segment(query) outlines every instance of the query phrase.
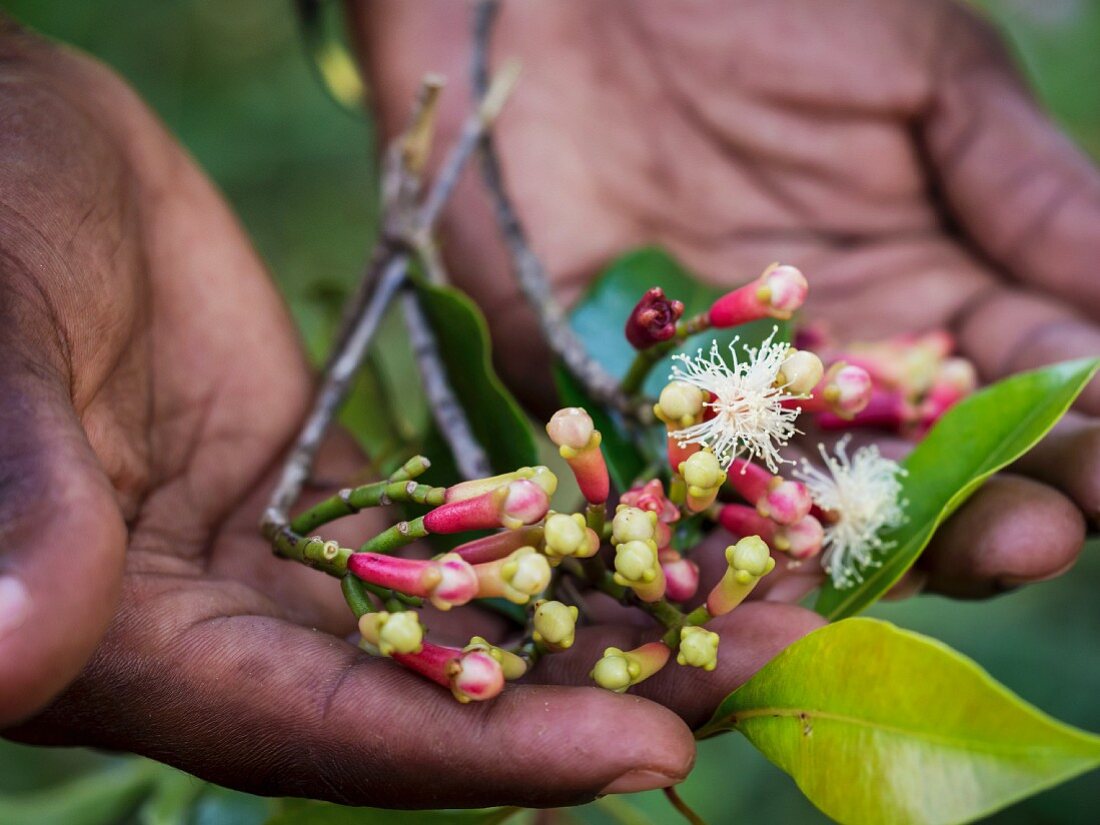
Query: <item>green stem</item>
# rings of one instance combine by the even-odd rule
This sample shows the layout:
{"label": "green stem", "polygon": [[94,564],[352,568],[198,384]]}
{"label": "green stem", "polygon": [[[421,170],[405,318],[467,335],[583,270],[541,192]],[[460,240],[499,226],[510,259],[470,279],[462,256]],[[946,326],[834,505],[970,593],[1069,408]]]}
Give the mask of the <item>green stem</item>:
{"label": "green stem", "polygon": [[407,481],[416,478],[422,474],[431,466],[431,462],[427,457],[420,455],[416,455],[405,462],[400,468],[390,475],[388,480],[392,482]]}
{"label": "green stem", "polygon": [[400,606],[397,610],[402,610],[408,607],[420,608],[423,604],[423,600],[419,597],[411,596],[371,583],[365,582],[361,582],[362,587],[382,600],[390,612],[397,612],[388,606],[391,601],[396,601]]}
{"label": "green stem", "polygon": [[592,529],[597,535],[602,538],[604,528],[606,519],[606,503],[602,502],[598,504],[588,504],[585,515],[588,528]]}
{"label": "green stem", "polygon": [[345,600],[357,619],[366,614],[374,611],[374,607],[369,598],[361,580],[349,573],[341,579],[341,587]]}
{"label": "green stem", "polygon": [[638,351],[620,385],[620,389],[624,394],[632,396],[639,393],[653,367],[666,355],[689,337],[709,328],[709,320],[706,313],[701,313],[688,320],[678,323],[673,337],[668,340]]}
{"label": "green stem", "polygon": [[705,605],[700,605],[688,614],[685,619],[685,624],[691,626],[703,626],[713,618]]}
{"label": "green stem", "polygon": [[525,660],[529,671],[534,668],[542,656],[548,653],[548,648],[528,637],[519,644],[514,647],[507,650]]}
{"label": "green stem", "polygon": [[273,536],[273,544],[276,555],[299,562],[333,576],[342,577],[347,571],[347,560],[352,552],[349,548],[345,548],[332,541],[325,541],[316,537],[303,537],[289,528],[282,528]]}
{"label": "green stem", "polygon": [[668,646],[674,649],[679,644],[679,631],[688,621],[684,613],[664,598],[651,602],[645,602],[638,598],[630,588],[622,586],[616,583],[611,573],[605,569],[599,580],[594,582],[595,588],[626,605],[637,607],[652,616],[666,628],[667,632],[662,639]]}
{"label": "green stem", "polygon": [[408,521],[401,521],[364,543],[357,552],[390,553],[418,539],[426,537],[428,533],[423,524],[423,517]]}
{"label": "green stem", "polygon": [[438,506],[444,502],[445,488],[422,485],[410,480],[377,482],[352,489],[345,489],[305,511],[291,522],[291,529],[298,534],[307,534],[324,524],[355,513],[367,508],[387,505],[394,502],[405,502]]}

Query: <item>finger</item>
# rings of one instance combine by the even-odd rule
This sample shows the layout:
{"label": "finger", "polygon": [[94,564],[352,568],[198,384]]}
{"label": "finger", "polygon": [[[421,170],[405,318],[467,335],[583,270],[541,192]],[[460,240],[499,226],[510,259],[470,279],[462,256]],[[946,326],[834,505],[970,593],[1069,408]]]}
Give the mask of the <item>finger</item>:
{"label": "finger", "polygon": [[932,102],[923,130],[934,172],[952,211],[982,251],[1018,279],[1059,296],[1100,320],[1100,279],[1095,278],[1095,263],[1100,255],[1100,173],[1040,110],[993,31],[975,17],[959,10],[950,19],[937,53],[941,55]]}
{"label": "finger", "polygon": [[[957,332],[960,350],[975,363],[983,378],[990,381],[1017,372],[1068,359],[1097,356],[1100,352],[1100,328],[1061,303],[1036,293],[1005,287],[989,291],[958,319]],[[1100,414],[1100,380],[1093,380],[1074,405],[1085,413]]]}
{"label": "finger", "polygon": [[11,349],[5,349],[5,362],[0,368],[0,537],[0,728],[15,722],[40,708],[78,674],[103,634],[116,603],[125,548],[126,531],[113,490],[94,455],[73,410],[62,373],[46,365],[29,366]]}
{"label": "finger", "polygon": [[974,598],[992,595],[1025,583],[1051,578],[1072,566],[1083,546],[1085,527],[1081,513],[1071,501],[1052,487],[1021,476],[1002,474],[992,478],[956,513],[939,529],[921,558],[920,566],[928,573],[928,588],[955,597]]}
{"label": "finger", "polygon": [[[824,619],[811,611],[793,605],[764,602],[748,602],[731,612],[708,623],[707,628],[719,633],[721,640],[716,670],[710,672],[679,665],[673,659],[656,675],[630,690],[630,694],[654,700],[674,711],[691,727],[697,727],[706,721],[725,696],[745,682],[773,657],[796,640],[825,623]],[[567,651],[544,657],[533,675],[538,681],[559,684],[592,684],[589,674],[607,646],[629,649],[657,637],[658,630],[621,626],[596,626],[579,631],[575,645]]]}
{"label": "finger", "polygon": [[[15,734],[35,742],[80,741],[139,753],[170,763],[207,780],[259,794],[305,796],[350,804],[430,808],[508,804],[531,806],[578,804],[600,793],[657,787],[680,781],[693,765],[694,745],[689,731],[675,715],[652,702],[585,689],[511,685],[493,702],[459,705],[446,691],[386,660],[376,659],[335,638],[269,618],[243,615],[219,616],[217,607],[194,611],[210,594],[170,591],[113,628],[104,647],[80,679],[44,715]],[[185,621],[183,630],[152,621],[155,614]]]}
{"label": "finger", "polygon": [[1100,421],[1070,412],[1044,440],[1013,466],[1013,470],[1024,474],[1055,487],[1073,500],[1093,525],[1100,526]]}

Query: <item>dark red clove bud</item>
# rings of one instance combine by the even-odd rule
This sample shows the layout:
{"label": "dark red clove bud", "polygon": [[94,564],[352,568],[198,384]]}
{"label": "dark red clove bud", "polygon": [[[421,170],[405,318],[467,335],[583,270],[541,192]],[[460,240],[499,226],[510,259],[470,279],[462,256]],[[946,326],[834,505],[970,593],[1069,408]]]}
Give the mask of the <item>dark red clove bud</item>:
{"label": "dark red clove bud", "polygon": [[627,321],[625,329],[626,339],[637,349],[642,350],[674,337],[677,322],[684,312],[683,302],[667,299],[661,287],[653,287],[645,293],[635,307]]}

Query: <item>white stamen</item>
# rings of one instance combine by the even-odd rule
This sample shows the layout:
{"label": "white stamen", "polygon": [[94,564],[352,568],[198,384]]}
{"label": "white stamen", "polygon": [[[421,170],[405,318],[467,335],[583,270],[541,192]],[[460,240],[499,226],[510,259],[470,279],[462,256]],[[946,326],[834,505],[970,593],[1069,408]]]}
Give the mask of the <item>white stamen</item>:
{"label": "white stamen", "polygon": [[716,413],[713,418],[674,432],[669,436],[677,439],[679,445],[698,444],[710,448],[725,470],[737,457],[760,458],[774,474],[783,462],[778,452],[798,431],[793,423],[801,410],[782,407],[782,402],[806,397],[788,393],[786,385],[774,386],[780,369],[789,352],[788,344],[773,341],[777,328],[758,348],[744,347],[747,359],[739,360],[735,337],[729,346],[732,368],[720,356],[717,341],[713,342],[708,357],[699,349],[695,358],[682,354],[673,356],[681,365],[674,365],[670,379],[687,383],[710,393],[714,399],[705,404]]}
{"label": "white stamen", "polygon": [[825,526],[823,566],[838,589],[844,589],[862,581],[865,569],[882,565],[874,554],[892,548],[895,542],[885,542],[879,534],[906,521],[904,509],[907,502],[901,499],[902,486],[899,479],[907,473],[897,463],[882,456],[876,445],[860,447],[850,459],[845,450],[851,436],[846,436],[837,443],[834,457],[828,455],[823,444],[819,444],[819,451],[825,463],[825,470],[818,469],[803,459],[801,468],[791,474],[805,483],[815,504],[832,515],[837,520]]}

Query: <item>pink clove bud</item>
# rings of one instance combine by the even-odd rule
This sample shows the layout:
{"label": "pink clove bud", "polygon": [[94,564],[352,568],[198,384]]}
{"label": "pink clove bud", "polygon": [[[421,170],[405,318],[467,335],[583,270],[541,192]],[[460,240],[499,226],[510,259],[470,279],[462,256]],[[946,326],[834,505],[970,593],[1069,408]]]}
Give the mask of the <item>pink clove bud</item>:
{"label": "pink clove bud", "polygon": [[814,515],[807,515],[793,524],[783,525],[762,516],[753,508],[744,505],[730,504],[720,508],[718,519],[722,527],[735,536],[743,537],[755,535],[759,537],[775,550],[787,553],[797,559],[809,558],[820,552],[824,539],[824,532],[820,521]]}
{"label": "pink clove bud", "polygon": [[519,479],[480,495],[443,504],[423,516],[423,524],[429,533],[446,534],[502,527],[516,529],[537,522],[545,516],[549,508],[549,496],[542,487],[528,479]]}
{"label": "pink clove bud", "polygon": [[666,582],[665,594],[668,599],[679,602],[685,602],[696,594],[699,584],[699,568],[696,563],[688,559],[684,559],[678,551],[670,549],[659,550],[659,558]]}
{"label": "pink clove bud", "polygon": [[444,495],[444,502],[447,503],[474,498],[503,487],[513,481],[522,479],[531,481],[544,489],[548,496],[552,496],[557,488],[557,477],[547,467],[539,465],[534,467],[524,467],[512,472],[490,477],[460,482],[447,488]]}
{"label": "pink clove bud", "polygon": [[783,401],[784,407],[798,407],[805,413],[826,413],[835,418],[850,420],[867,407],[873,397],[874,387],[871,377],[864,368],[838,361],[830,367],[808,398]]}
{"label": "pink clove bud", "polygon": [[543,538],[543,528],[535,526],[514,530],[502,530],[485,537],[462,544],[454,548],[453,552],[472,565],[495,561],[505,557],[523,546],[537,546]]}
{"label": "pink clove bud", "polygon": [[899,433],[909,432],[919,419],[919,412],[902,391],[876,388],[871,393],[870,399],[864,408],[846,419],[831,412],[822,413],[815,418],[818,426],[825,430],[849,429],[853,427],[863,427],[887,429]]}
{"label": "pink clove bud", "polygon": [[782,524],[791,524],[800,520],[810,512],[812,501],[809,491],[803,483],[772,474],[768,470],[745,459],[734,459],[728,474],[728,482],[741,496],[756,507],[758,514]]}
{"label": "pink clove bud", "polygon": [[709,324],[716,328],[728,328],[766,317],[789,319],[797,309],[801,307],[808,292],[808,284],[802,273],[795,266],[772,264],[753,282],[730,292],[715,301],[708,313]]}
{"label": "pink clove bud", "polygon": [[393,659],[405,667],[451,690],[455,698],[462,703],[492,699],[502,691],[505,681],[501,664],[486,650],[477,647],[465,650],[424,642],[419,653],[393,653]]}
{"label": "pink clove bud", "polygon": [[683,302],[668,299],[660,287],[653,287],[645,293],[634,308],[626,323],[625,336],[634,348],[641,350],[670,339],[675,335],[677,322],[684,312]]}
{"label": "pink clove bud", "polygon": [[410,595],[430,599],[433,605],[442,610],[447,610],[454,606],[465,604],[478,595],[478,579],[473,567],[456,554],[448,553],[436,559],[424,560],[400,558],[382,554],[365,552],[350,554],[348,561],[348,571],[363,581]]}
{"label": "pink clove bud", "polygon": [[559,409],[545,426],[550,439],[559,449],[559,453],[569,466],[586,500],[591,504],[601,504],[607,501],[610,490],[609,474],[600,446],[602,438],[587,411],[577,407]]}

